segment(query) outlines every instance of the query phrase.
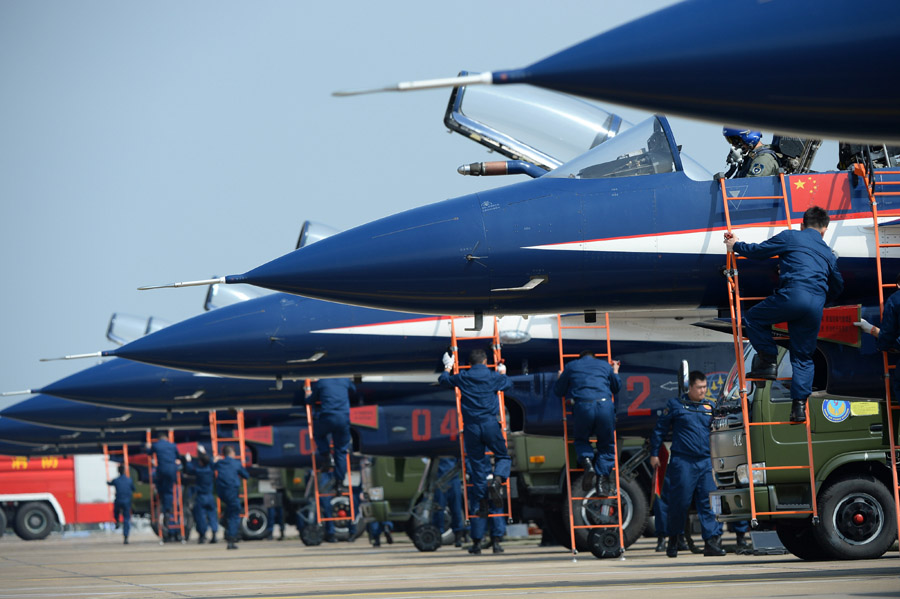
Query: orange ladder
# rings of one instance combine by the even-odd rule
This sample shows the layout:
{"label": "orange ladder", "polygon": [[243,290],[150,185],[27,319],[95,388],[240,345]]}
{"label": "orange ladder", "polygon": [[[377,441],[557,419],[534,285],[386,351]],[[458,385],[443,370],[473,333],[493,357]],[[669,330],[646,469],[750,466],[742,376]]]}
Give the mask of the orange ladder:
{"label": "orange ladder", "polygon": [[[156,463],[156,456],[148,455],[148,467],[151,507],[151,516],[158,522],[160,542],[164,537],[164,529],[168,530],[170,524],[164,518],[160,521],[161,506],[159,504],[159,498],[153,477],[153,469]],[[173,485],[173,516],[176,526],[180,532],[182,543],[186,542],[185,537],[183,505],[183,488],[181,478],[181,472],[177,470],[175,481]],[[152,444],[152,437],[151,430],[146,430],[146,441],[148,445]],[[170,429],[168,434],[170,442],[174,442],[174,432]]]}
{"label": "orange ladder", "polygon": [[[219,443],[236,442],[239,447],[239,459],[242,466],[246,467],[247,463],[244,427],[244,409],[237,409],[234,419],[219,419],[216,411],[209,411],[209,421],[212,451],[214,460],[219,454]],[[241,495],[243,510],[239,517],[245,518],[249,512],[248,505],[248,480],[242,478],[242,491]],[[221,436],[219,426],[232,426],[237,435]],[[217,511],[221,512],[221,501],[217,496]]]}
{"label": "orange ladder", "polygon": [[[455,391],[457,415],[458,437],[460,448],[462,480],[465,484],[466,490],[463,494],[463,502],[466,522],[469,523],[471,512],[468,497],[468,490],[474,484],[467,482],[467,474],[466,455],[464,439],[464,424],[461,409],[461,390],[456,386]],[[486,336],[468,336],[461,338],[465,341],[485,340],[490,339],[492,343],[492,360],[487,364],[488,368],[496,370],[498,365],[502,363],[498,318],[493,317],[493,334]],[[453,374],[458,374],[460,370],[469,369],[472,365],[460,365],[458,337],[456,333],[455,320],[461,317],[450,317],[451,333],[451,351],[454,361]],[[499,406],[499,416],[503,438],[508,448],[506,411],[504,394],[501,390],[498,394]],[[488,514],[488,517],[507,517],[511,522],[512,516],[510,482],[509,478],[503,483],[506,493],[506,513]],[[485,455],[492,456],[492,452],[486,450]]]}
{"label": "orange ladder", "polygon": [[[314,431],[312,406],[306,403],[306,410],[308,433],[311,451],[313,488],[315,497],[316,515],[316,521],[319,525],[323,522],[356,521],[356,507],[354,503],[354,494],[352,481],[350,452],[345,453],[347,478],[347,492],[349,500],[350,514],[327,517],[322,517],[320,499],[340,496],[337,490],[333,493],[321,493],[319,487],[319,473],[316,456],[317,452]],[[305,387],[307,391],[310,390],[311,381],[307,378]],[[344,481],[336,481],[336,485],[342,485]],[[329,443],[332,450],[333,450],[333,443]]]}
{"label": "orange ladder", "polygon": [[[123,444],[121,449],[113,450],[109,449],[108,444],[104,443],[102,446],[105,460],[105,468],[108,476],[109,471],[110,455],[121,455],[123,459],[123,463],[125,472],[124,475],[130,478],[129,459],[128,444]],[[108,497],[112,503],[112,488],[108,486]]]}
{"label": "orange ladder", "polygon": [[[566,483],[569,511],[569,528],[572,554],[573,558],[578,552],[575,539],[575,529],[599,529],[618,528],[618,550],[612,552],[624,557],[624,536],[622,522],[622,516],[619,474],[619,463],[617,437],[615,429],[613,433],[614,451],[615,495],[572,496],[572,476],[585,470],[580,467],[572,467],[570,457],[569,447],[575,443],[569,436],[568,425],[569,416],[573,416],[572,408],[568,404],[567,399],[563,396],[562,403]],[[614,498],[616,505],[616,524],[588,524],[576,525],[574,521],[574,513],[576,506],[576,502],[595,501],[607,501]],[[606,358],[611,364],[611,345],[609,323],[609,313],[604,313],[604,325],[583,325],[563,326],[561,315],[557,315],[559,358],[559,369],[562,374],[567,358],[577,358],[580,354],[570,354],[564,353],[563,344],[563,331],[575,329],[605,330],[606,338],[606,353],[593,354],[598,358]],[[591,439],[593,443],[598,439]]]}
{"label": "orange ladder", "polygon": [[[754,467],[752,457],[750,427],[761,426],[797,425],[791,422],[750,422],[743,345],[743,341],[748,339],[743,335],[742,322],[742,301],[762,301],[765,297],[741,297],[740,293],[737,264],[738,256],[733,252],[727,252],[726,273],[729,297],[729,303],[737,371],[739,382],[748,472],[751,515],[751,526],[755,528],[758,524],[757,515],[811,514],[813,524],[818,524],[818,516],[812,440],[810,424],[811,418],[809,413],[805,422],[808,458],[808,465],[765,467]],[[791,469],[808,469],[810,478],[811,510],[784,510],[761,512],[756,510],[754,474],[756,471],[787,470]],[[779,174],[782,195],[741,197],[734,199],[742,201],[779,200],[783,203],[785,219],[784,224],[788,229],[792,228],[791,215],[784,173]],[[722,178],[720,184],[728,235],[733,235],[729,206],[729,199],[726,192],[726,180]],[[780,226],[777,219],[773,222],[742,225],[742,229],[757,228],[769,228]],[[776,337],[776,339],[785,339],[788,337]],[[753,380],[765,381],[765,379],[748,379]]]}
{"label": "orange ladder", "polygon": [[[878,284],[878,294],[881,319],[884,314],[884,289],[889,288],[896,288],[896,283],[884,283],[881,258],[881,248],[899,248],[899,243],[881,243],[880,239],[877,200],[879,196],[900,196],[900,191],[886,191],[887,186],[900,186],[900,181],[875,181],[874,172],[867,173],[865,166],[860,164],[854,164],[854,173],[867,183],[866,187],[869,195],[874,227],[874,240],[876,256],[876,264]],[[890,450],[890,460],[892,472],[894,501],[897,515],[898,535],[900,537],[900,483],[898,483],[897,446],[893,423],[893,414],[900,409],[894,405],[899,398],[891,398],[890,371],[896,369],[895,365],[889,364],[887,352],[882,352],[883,362],[886,405],[888,425],[888,434]],[[882,171],[881,174],[892,175],[900,175],[900,171]],[[881,191],[877,190],[880,185]]]}

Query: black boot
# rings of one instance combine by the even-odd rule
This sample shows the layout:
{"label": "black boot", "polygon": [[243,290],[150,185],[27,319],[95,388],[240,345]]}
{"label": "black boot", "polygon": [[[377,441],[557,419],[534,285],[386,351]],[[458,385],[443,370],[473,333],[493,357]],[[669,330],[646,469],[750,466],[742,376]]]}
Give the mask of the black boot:
{"label": "black boot", "polygon": [[278,539],[280,541],[284,540],[285,536],[285,532],[283,526],[280,530],[280,535]]}
{"label": "black boot", "polygon": [[129,544],[128,537],[126,536],[124,536],[123,544]]}
{"label": "black boot", "polygon": [[686,538],[684,534],[679,534],[677,537],[677,545],[678,549],[682,551],[686,551],[691,550],[687,542]]}
{"label": "black boot", "polygon": [[458,531],[459,532],[454,532],[454,546],[459,548],[462,547],[463,541],[463,533]]}
{"label": "black boot", "polygon": [[751,371],[747,373],[747,378],[756,379],[776,380],[777,376],[776,356],[762,354],[758,354],[753,358]]}
{"label": "black boot", "polygon": [[716,536],[705,540],[703,555],[706,556],[725,556],[726,552],[720,543],[720,536]]}
{"label": "black boot", "polygon": [[499,554],[505,552],[501,545],[501,537],[492,537],[492,550],[494,554]]}
{"label": "black boot", "polygon": [[735,553],[739,555],[750,555],[753,551],[752,544],[748,538],[747,533],[737,532],[736,535],[736,548]]}
{"label": "black boot", "polygon": [[394,541],[391,532],[392,531],[388,528],[384,528],[383,533],[387,544],[393,544]]}
{"label": "black boot", "polygon": [[678,553],[678,536],[670,536],[667,543],[666,550],[666,555],[671,558],[677,557]]}
{"label": "black boot", "polygon": [[501,509],[504,503],[503,498],[503,485],[505,481],[500,477],[495,476],[490,480],[489,491],[492,506],[496,509]]}
{"label": "black boot", "polygon": [[230,550],[236,549],[238,548],[237,544],[233,541],[229,540],[227,545],[227,549]]}
{"label": "black boot", "polygon": [[468,549],[468,553],[475,555],[481,555],[481,539],[472,538],[473,545]]}
{"label": "black boot", "polygon": [[666,551],[666,537],[664,536],[659,536],[657,545],[655,549],[656,552],[662,552]]}
{"label": "black boot", "polygon": [[370,542],[373,547],[380,547],[381,545],[380,541],[378,536],[374,535],[370,535]]}
{"label": "black boot", "polygon": [[806,413],[806,400],[795,400],[792,401],[792,406],[790,416],[790,422],[797,423],[801,423],[805,422],[807,418]]}
{"label": "black boot", "polygon": [[211,544],[216,544],[217,542],[216,534],[217,533],[213,532],[211,538],[209,542]]}
{"label": "black boot", "polygon": [[592,460],[589,458],[584,458],[582,462],[584,470],[584,475],[582,479],[582,491],[587,494],[590,490],[594,488],[596,484],[596,473],[593,466]]}
{"label": "black boot", "polygon": [[204,544],[206,541],[205,535],[199,535],[197,543],[200,544]]}

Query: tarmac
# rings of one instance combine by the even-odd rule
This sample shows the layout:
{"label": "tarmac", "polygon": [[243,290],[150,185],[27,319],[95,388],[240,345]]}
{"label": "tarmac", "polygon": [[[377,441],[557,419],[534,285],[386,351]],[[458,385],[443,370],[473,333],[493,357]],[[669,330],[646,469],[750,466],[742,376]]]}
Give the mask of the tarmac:
{"label": "tarmac", "polygon": [[135,532],[126,547],[118,533],[101,531],[73,535],[54,534],[45,540],[25,542],[10,534],[0,538],[0,599],[41,597],[151,599],[196,597],[313,598],[373,597],[378,599],[541,597],[691,598],[756,597],[900,597],[900,556],[895,549],[876,561],[805,562],[790,555],[707,557],[681,552],[675,560],[654,551],[655,539],[641,539],[626,552],[625,559],[597,559],[588,553],[574,557],[562,547],[540,547],[534,538],[505,542],[505,554],[474,556],[451,546],[429,553],[418,552],[403,533],[395,533],[395,544],[373,548],[364,536],[352,543],[343,542],[306,548],[293,532],[283,541],[241,542],[238,550],[226,551],[225,544],[199,545],[193,542],[161,545],[149,531]]}

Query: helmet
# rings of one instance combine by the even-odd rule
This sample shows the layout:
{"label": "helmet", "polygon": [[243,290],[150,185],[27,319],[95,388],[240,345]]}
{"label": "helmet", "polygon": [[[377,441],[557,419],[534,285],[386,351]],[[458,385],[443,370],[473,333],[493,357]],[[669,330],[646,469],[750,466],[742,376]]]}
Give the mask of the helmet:
{"label": "helmet", "polygon": [[751,148],[755,147],[762,137],[762,133],[759,131],[755,131],[747,129],[740,129],[728,127],[723,127],[723,136],[733,145],[738,145],[739,141]]}

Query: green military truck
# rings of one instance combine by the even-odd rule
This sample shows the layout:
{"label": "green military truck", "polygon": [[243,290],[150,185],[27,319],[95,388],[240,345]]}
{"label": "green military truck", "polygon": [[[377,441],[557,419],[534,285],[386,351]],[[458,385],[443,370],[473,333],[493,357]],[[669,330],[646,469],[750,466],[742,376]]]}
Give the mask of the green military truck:
{"label": "green military truck", "polygon": [[[812,496],[808,469],[754,470],[755,511],[776,513],[756,516],[759,528],[774,528],[784,546],[796,556],[808,560],[877,558],[887,551],[897,537],[896,512],[893,495],[886,405],[882,401],[816,392],[809,399],[808,410],[812,439],[818,522],[808,514],[786,513],[812,510]],[[732,369],[712,423],[711,442],[712,467],[718,490],[711,494],[713,508],[722,522],[751,520],[751,513],[746,444],[736,371]],[[754,467],[805,466],[809,463],[805,425],[751,426],[749,439]],[[753,384],[749,390],[751,422],[788,422],[791,403],[787,380]],[[787,352],[781,350],[777,377],[789,379],[791,371]],[[751,364],[752,350],[745,357],[745,364]]]}

